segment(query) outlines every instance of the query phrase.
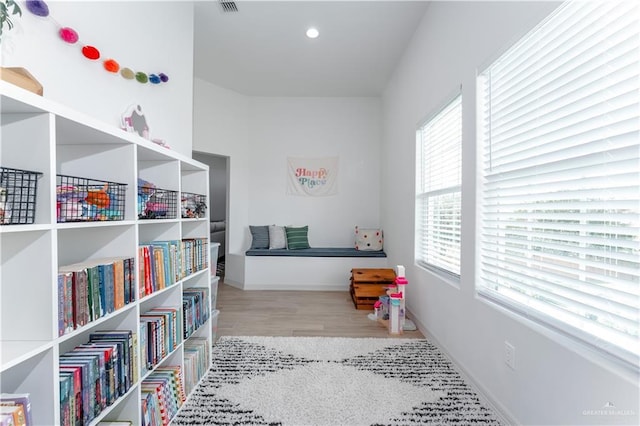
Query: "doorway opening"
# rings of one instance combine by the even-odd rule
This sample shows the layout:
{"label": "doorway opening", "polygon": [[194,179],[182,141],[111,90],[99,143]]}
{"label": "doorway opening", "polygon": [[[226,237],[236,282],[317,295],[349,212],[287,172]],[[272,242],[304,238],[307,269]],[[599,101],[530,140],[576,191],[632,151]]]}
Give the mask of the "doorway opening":
{"label": "doorway opening", "polygon": [[228,215],[229,179],[229,157],[208,153],[193,151],[192,158],[209,166],[209,198],[210,240],[212,244],[218,243],[218,257],[217,262],[216,275],[219,276],[221,281],[224,279],[225,261],[225,257],[228,245],[227,243]]}

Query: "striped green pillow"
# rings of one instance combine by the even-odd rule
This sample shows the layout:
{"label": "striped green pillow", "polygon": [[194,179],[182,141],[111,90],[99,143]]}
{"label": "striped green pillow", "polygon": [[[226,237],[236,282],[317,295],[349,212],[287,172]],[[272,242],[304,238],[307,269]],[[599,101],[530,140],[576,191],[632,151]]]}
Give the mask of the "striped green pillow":
{"label": "striped green pillow", "polygon": [[287,248],[291,250],[300,249],[310,248],[308,241],[308,226],[301,227],[285,227],[286,234],[287,238]]}

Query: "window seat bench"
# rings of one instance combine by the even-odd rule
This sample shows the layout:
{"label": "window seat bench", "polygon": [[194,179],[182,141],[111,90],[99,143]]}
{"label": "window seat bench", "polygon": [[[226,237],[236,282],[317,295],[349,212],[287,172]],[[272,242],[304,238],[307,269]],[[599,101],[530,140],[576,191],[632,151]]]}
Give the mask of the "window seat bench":
{"label": "window seat bench", "polygon": [[284,249],[253,249],[245,252],[245,265],[244,290],[302,290],[325,291],[349,291],[350,277],[352,268],[388,268],[386,252],[382,251],[360,251],[350,247],[346,248],[321,247],[315,248],[290,250]]}

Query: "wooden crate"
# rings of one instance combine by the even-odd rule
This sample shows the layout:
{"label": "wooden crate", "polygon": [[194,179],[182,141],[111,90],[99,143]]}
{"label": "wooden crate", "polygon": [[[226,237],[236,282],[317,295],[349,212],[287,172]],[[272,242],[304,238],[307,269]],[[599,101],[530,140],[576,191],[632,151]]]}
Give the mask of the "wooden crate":
{"label": "wooden crate", "polygon": [[381,268],[357,268],[351,270],[351,275],[350,292],[355,308],[361,310],[372,310],[374,303],[378,300],[380,295],[385,295],[388,287],[394,284],[396,276],[393,269]]}

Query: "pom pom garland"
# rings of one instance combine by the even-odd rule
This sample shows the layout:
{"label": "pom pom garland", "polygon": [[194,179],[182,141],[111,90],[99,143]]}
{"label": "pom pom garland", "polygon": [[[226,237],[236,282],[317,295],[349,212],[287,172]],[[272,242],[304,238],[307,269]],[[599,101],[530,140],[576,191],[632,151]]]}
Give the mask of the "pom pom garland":
{"label": "pom pom garland", "polygon": [[49,14],[49,10],[48,6],[44,1],[36,0],[27,0],[26,5],[28,10],[35,15],[42,17],[47,17]]}
{"label": "pom pom garland", "polygon": [[122,77],[128,80],[131,80],[135,78],[135,73],[129,68],[123,68],[120,73]]}
{"label": "pom pom garland", "polygon": [[135,75],[135,79],[140,83],[144,83],[143,84],[148,82],[148,77],[145,73],[141,72],[137,72]]}
{"label": "pom pom garland", "polygon": [[96,60],[100,58],[100,52],[95,47],[91,46],[84,46],[82,49],[82,54],[88,59],[92,60]]}
{"label": "pom pom garland", "polygon": [[[127,80],[135,80],[143,84],[149,82],[155,85],[168,82],[169,78],[165,73],[149,74],[142,72],[135,72],[131,69],[127,67],[121,69],[119,63],[114,59],[109,58],[103,62],[103,66],[106,71],[112,73],[118,73],[119,70],[121,77]],[[26,8],[34,15],[51,19],[57,24],[59,37],[65,42],[73,45],[79,41],[79,35],[75,30],[69,27],[64,27],[56,22],[50,15],[49,8],[45,1],[39,0],[26,0]],[[89,45],[83,45],[81,52],[84,57],[93,61],[100,59],[101,53],[96,47]]]}
{"label": "pom pom garland", "polygon": [[103,65],[105,69],[109,72],[113,73],[117,73],[118,72],[120,68],[119,63],[112,59],[108,59],[104,61]]}
{"label": "pom pom garland", "polygon": [[62,39],[66,42],[70,44],[75,44],[79,39],[78,35],[76,31],[68,27],[64,27],[59,30],[59,34]]}

